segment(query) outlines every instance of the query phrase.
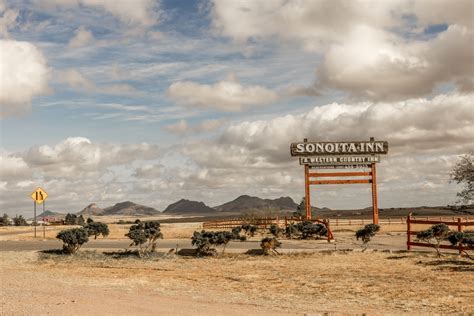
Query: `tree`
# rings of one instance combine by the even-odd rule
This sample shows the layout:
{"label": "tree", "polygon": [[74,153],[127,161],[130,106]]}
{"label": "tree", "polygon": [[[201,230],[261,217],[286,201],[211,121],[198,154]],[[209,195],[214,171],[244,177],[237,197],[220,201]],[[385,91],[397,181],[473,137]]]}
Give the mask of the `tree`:
{"label": "tree", "polygon": [[363,244],[362,244],[364,249],[362,250],[364,251],[368,248],[368,244],[380,229],[380,226],[376,224],[368,224],[364,226],[364,228],[357,230],[355,234],[357,240],[361,239]]}
{"label": "tree", "polygon": [[5,212],[4,214],[1,218],[0,216],[0,226],[8,226],[10,225],[10,221],[9,217]]}
{"label": "tree", "polygon": [[84,218],[82,214],[78,217],[76,215],[76,224],[79,225],[84,226],[85,224],[86,223]]}
{"label": "tree", "polygon": [[459,203],[460,202],[466,204],[472,203],[474,199],[474,175],[473,158],[473,154],[469,153],[468,155],[462,156],[454,166],[450,174],[451,182],[454,181],[458,184],[463,184],[463,188],[462,191],[457,193],[457,195],[460,199]]}
{"label": "tree", "polygon": [[208,256],[217,254],[215,247],[224,245],[223,246],[222,254],[224,252],[227,244],[232,240],[238,239],[243,240],[239,235],[234,233],[235,232],[223,231],[216,232],[212,231],[207,231],[203,230],[200,232],[195,231],[191,239],[192,245],[196,247],[198,256]]}
{"label": "tree", "polygon": [[77,215],[68,213],[66,216],[64,221],[66,225],[77,225]]}
{"label": "tree", "polygon": [[138,246],[138,253],[140,257],[148,256],[152,252],[154,252],[156,248],[157,240],[163,238],[163,234],[161,232],[160,225],[159,221],[149,221],[141,222],[138,218],[135,222],[136,224],[131,226],[128,233],[124,235],[128,237],[132,240],[131,246]]}
{"label": "tree", "polygon": [[88,236],[94,236],[94,239],[98,239],[96,238],[101,235],[105,237],[109,235],[109,229],[107,224],[99,222],[88,222],[84,227],[88,232]]}
{"label": "tree", "polygon": [[452,233],[447,225],[443,223],[439,224],[432,225],[429,229],[422,231],[418,232],[416,236],[418,240],[426,242],[432,246],[436,251],[438,257],[441,257],[440,246],[442,241],[447,239]]}
{"label": "tree", "polygon": [[314,239],[318,238],[322,236],[327,236],[328,232],[325,225],[318,223],[314,223],[308,220],[306,220],[296,224],[290,224],[286,229],[286,233],[287,237],[291,239],[291,238],[296,237],[302,239]]}
{"label": "tree", "polygon": [[[474,231],[467,231],[463,232],[454,232],[449,235],[448,239],[451,244],[451,245],[455,246],[468,247],[474,247]],[[474,258],[469,255],[465,249],[461,250],[466,256],[472,260],[474,260]]]}
{"label": "tree", "polygon": [[278,225],[272,224],[269,229],[269,232],[274,236],[278,238],[283,236],[285,232],[285,229],[283,228],[278,227]]}
{"label": "tree", "polygon": [[13,217],[13,220],[14,226],[26,226],[28,225],[26,219],[21,215],[17,216],[16,215],[14,219]]}
{"label": "tree", "polygon": [[88,236],[88,230],[82,227],[78,228],[67,229],[62,231],[57,234],[56,238],[63,241],[63,252],[68,254],[72,254],[76,253],[83,244],[87,243],[89,239]]}
{"label": "tree", "polygon": [[302,197],[299,204],[297,205],[297,209],[293,214],[293,216],[298,217],[306,217],[306,198],[304,197]]}
{"label": "tree", "polygon": [[278,241],[276,237],[266,237],[261,240],[261,244],[260,245],[263,251],[264,256],[265,255],[269,255],[270,253],[271,250],[273,252],[271,253],[279,254],[279,252],[275,249],[281,247],[281,242]]}
{"label": "tree", "polygon": [[86,222],[88,224],[94,222],[94,220],[90,217],[89,217]]}
{"label": "tree", "polygon": [[248,235],[251,237],[253,237],[257,230],[257,226],[256,226],[249,224],[243,224],[241,227],[246,233]]}

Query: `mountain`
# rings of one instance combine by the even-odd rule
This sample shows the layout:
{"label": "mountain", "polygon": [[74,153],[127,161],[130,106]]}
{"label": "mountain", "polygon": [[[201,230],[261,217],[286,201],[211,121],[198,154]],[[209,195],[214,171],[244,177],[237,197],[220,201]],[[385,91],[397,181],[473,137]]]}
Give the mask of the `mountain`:
{"label": "mountain", "polygon": [[162,212],[165,214],[215,214],[216,210],[206,205],[202,202],[193,201],[182,199],[170,205]]}
{"label": "mountain", "polygon": [[102,215],[133,215],[131,216],[140,215],[156,215],[161,213],[154,208],[134,203],[129,201],[124,202],[118,203],[113,206],[108,207],[104,209]]}
{"label": "mountain", "polygon": [[81,211],[77,213],[77,215],[81,215],[89,217],[91,216],[95,216],[104,215],[104,209],[100,208],[94,203],[87,205],[82,211]]}
{"label": "mountain", "polygon": [[267,209],[290,210],[296,210],[297,204],[289,197],[282,197],[275,199],[262,199],[258,197],[246,195],[241,195],[234,200],[226,203],[219,206],[215,207],[216,210],[223,212],[239,212],[252,209],[258,209],[263,210]]}
{"label": "mountain", "polygon": [[[49,211],[51,210],[47,210],[37,215],[37,220],[41,220],[44,218],[55,218],[59,220],[64,218],[66,214],[61,213],[57,212]],[[33,218],[29,219],[27,220],[33,220]]]}

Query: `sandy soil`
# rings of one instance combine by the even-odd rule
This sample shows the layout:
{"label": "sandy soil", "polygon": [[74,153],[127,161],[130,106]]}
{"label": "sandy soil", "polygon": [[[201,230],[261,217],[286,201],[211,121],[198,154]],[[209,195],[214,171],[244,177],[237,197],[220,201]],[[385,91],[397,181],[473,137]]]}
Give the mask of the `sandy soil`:
{"label": "sandy soil", "polygon": [[394,314],[466,313],[474,311],[474,265],[472,261],[453,256],[436,259],[433,254],[373,252],[322,252],[310,254],[291,254],[267,257],[231,254],[213,258],[180,257],[166,254],[146,259],[131,257],[117,259],[101,253],[81,251],[79,255],[69,256],[31,252],[2,252],[0,272],[2,315],[28,315],[35,314],[68,315],[91,314],[95,315],[114,314],[233,315],[250,315],[299,314],[316,315],[325,313],[336,314]]}

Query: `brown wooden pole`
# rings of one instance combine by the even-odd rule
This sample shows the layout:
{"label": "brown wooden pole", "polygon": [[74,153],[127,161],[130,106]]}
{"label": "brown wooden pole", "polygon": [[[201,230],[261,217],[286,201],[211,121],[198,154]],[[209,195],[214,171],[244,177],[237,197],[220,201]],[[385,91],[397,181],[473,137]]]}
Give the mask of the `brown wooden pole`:
{"label": "brown wooden pole", "polygon": [[407,217],[407,222],[406,220],[407,226],[407,250],[410,251],[411,249],[411,215],[410,213]]}
{"label": "brown wooden pole", "polygon": [[[462,228],[461,218],[457,218],[457,224],[458,232],[462,232],[463,229]],[[459,245],[459,255],[462,255],[462,247],[463,246]]]}
{"label": "brown wooden pole", "polygon": [[306,219],[311,219],[311,210],[310,193],[309,174],[309,166],[307,165],[304,166],[305,170],[305,189],[306,215]]}
{"label": "brown wooden pole", "polygon": [[378,208],[377,201],[377,195],[376,176],[376,168],[375,163],[373,163],[371,164],[372,182],[372,196],[373,216],[373,224],[378,224],[379,220]]}

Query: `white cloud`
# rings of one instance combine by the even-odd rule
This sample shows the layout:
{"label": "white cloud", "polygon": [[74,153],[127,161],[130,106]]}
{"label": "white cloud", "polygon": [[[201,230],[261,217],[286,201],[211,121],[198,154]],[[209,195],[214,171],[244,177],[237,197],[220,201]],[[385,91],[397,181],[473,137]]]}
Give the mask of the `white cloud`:
{"label": "white cloud", "polygon": [[101,9],[113,15],[125,23],[134,25],[151,26],[157,22],[157,15],[153,9],[155,4],[154,0],[135,0],[131,1],[125,0],[37,0],[37,4],[41,6],[54,6],[77,7],[83,6]]}
{"label": "white cloud", "polygon": [[70,40],[69,45],[70,48],[77,48],[89,45],[93,43],[95,39],[91,31],[87,30],[83,25],[76,30],[74,37]]}
{"label": "white cloud", "polygon": [[180,135],[183,135],[191,133],[198,133],[214,131],[220,127],[224,124],[225,120],[221,119],[213,119],[205,120],[199,123],[194,125],[190,125],[187,121],[182,119],[173,124],[165,126],[165,128],[168,132]]}
{"label": "white cloud", "polygon": [[6,38],[10,38],[8,30],[16,25],[16,21],[19,14],[18,10],[7,9],[4,3],[0,3],[0,37]]}
{"label": "white cloud", "polygon": [[124,95],[137,94],[138,92],[134,87],[128,84],[118,83],[113,83],[97,85],[93,82],[87,78],[81,73],[74,69],[66,69],[68,70],[58,71],[55,73],[56,81],[61,84],[65,84],[74,89],[81,90],[91,93],[99,93],[115,95]]}
{"label": "white cloud", "polygon": [[176,134],[183,134],[187,132],[188,132],[188,125],[186,121],[187,120],[180,120],[174,124],[172,124],[165,126],[165,130],[166,130],[169,132]]}
{"label": "white cloud", "polygon": [[[298,45],[322,60],[316,71],[318,76],[315,88],[297,89],[291,92],[307,95],[319,94],[324,87],[348,92],[352,96],[362,99],[381,100],[402,100],[406,98],[428,95],[441,83],[449,83],[457,85],[461,90],[468,91],[473,89],[474,45],[472,16],[473,2],[468,0],[458,1],[454,4],[450,1],[336,1],[300,1],[296,0],[282,1],[236,1],[216,0],[214,4],[213,19],[215,27],[222,35],[227,36],[238,42],[256,41],[263,42],[276,39],[283,46]],[[427,38],[422,33],[428,26],[446,24],[450,27],[442,33],[427,35],[434,38]]]}
{"label": "white cloud", "polygon": [[212,85],[200,84],[188,81],[178,82],[173,83],[167,90],[167,95],[172,99],[181,104],[188,106],[196,106],[216,109],[223,111],[240,111],[242,108],[256,105],[263,105],[277,101],[278,97],[277,93],[263,87],[257,85],[253,86],[243,86],[234,80],[223,80]]}
{"label": "white cloud", "polygon": [[9,40],[0,40],[0,104],[1,108],[0,117],[7,117],[22,114],[29,111],[31,107],[31,101],[33,97],[47,93],[48,89],[49,70],[47,66],[46,61],[42,53],[37,47],[30,43],[21,41]]}

